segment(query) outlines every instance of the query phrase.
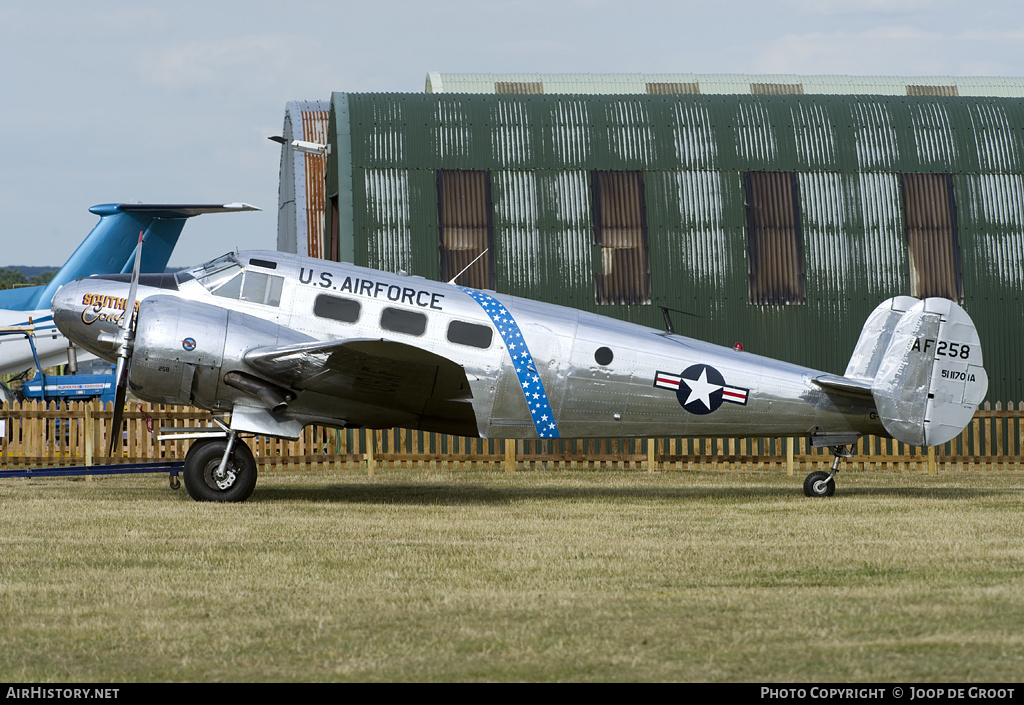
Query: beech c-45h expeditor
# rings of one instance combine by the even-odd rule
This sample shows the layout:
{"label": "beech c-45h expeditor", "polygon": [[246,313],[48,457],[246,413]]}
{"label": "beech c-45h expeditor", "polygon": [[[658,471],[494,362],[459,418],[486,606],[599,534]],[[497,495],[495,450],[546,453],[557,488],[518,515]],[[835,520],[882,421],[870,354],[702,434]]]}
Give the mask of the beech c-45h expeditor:
{"label": "beech c-45h expeditor", "polygon": [[960,434],[988,390],[980,342],[972,321],[960,306],[948,299],[896,297],[881,303],[868,317],[844,374],[832,374],[565,307],[409,276],[270,251],[232,253],[167,278],[90,276],[64,285],[53,298],[52,313],[59,330],[80,347],[118,364],[118,395],[113,428],[119,428],[126,388],[145,401],[200,406],[224,417],[221,437],[194,442],[185,459],[184,482],[195,500],[243,501],[256,483],[256,462],[243,439],[246,433],[297,439],[304,426],[404,428],[492,438],[728,436],[805,436],[836,454],[831,472],[813,471],[803,483],[807,496],[833,495],[839,459],[865,433],[922,446],[941,445]]}

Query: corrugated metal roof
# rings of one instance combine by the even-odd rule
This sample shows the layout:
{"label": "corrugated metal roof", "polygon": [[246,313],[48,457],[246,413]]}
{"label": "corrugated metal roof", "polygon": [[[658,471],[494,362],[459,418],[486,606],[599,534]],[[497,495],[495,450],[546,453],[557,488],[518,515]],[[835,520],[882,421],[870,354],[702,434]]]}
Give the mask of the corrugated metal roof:
{"label": "corrugated metal roof", "polygon": [[425,93],[512,93],[518,85],[523,93],[566,94],[664,94],[669,93],[732,94],[933,95],[984,96],[997,97],[1024,97],[1024,78],[1012,77],[802,75],[794,74],[709,74],[687,73],[631,74],[551,74],[529,73],[498,74],[450,73],[429,72],[426,77]]}

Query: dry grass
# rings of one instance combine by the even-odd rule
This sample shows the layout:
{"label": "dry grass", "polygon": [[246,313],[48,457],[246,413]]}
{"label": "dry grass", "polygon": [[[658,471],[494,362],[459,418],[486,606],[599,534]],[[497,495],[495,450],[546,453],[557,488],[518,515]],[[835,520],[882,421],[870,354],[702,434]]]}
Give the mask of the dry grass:
{"label": "dry grass", "polygon": [[939,475],[852,472],[841,474],[836,498],[806,500],[797,478],[766,472],[437,472],[379,470],[373,479],[357,472],[265,473],[249,503],[227,506],[194,503],[157,476],[3,481],[0,493],[0,680],[13,682],[252,681],[815,681],[1019,681],[1024,659],[1024,473],[990,471]]}

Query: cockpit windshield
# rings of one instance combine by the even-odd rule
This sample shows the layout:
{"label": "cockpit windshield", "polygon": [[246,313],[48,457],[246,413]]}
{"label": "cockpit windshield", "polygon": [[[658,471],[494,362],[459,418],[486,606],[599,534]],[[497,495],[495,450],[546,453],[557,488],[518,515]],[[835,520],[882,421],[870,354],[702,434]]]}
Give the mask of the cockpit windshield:
{"label": "cockpit windshield", "polygon": [[213,294],[220,297],[279,307],[282,293],[284,277],[256,271],[246,271],[234,254],[229,254],[180,273],[185,279],[193,278]]}
{"label": "cockpit windshield", "polygon": [[235,278],[241,275],[242,267],[233,254],[227,254],[188,270],[188,274],[210,291],[214,292]]}

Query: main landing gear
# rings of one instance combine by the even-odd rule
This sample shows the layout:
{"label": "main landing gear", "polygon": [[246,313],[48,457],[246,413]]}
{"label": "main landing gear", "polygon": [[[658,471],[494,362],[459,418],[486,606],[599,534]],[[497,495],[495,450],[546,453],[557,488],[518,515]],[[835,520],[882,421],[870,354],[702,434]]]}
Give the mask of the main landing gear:
{"label": "main landing gear", "polygon": [[237,438],[237,433],[229,430],[227,438],[205,439],[194,442],[185,456],[183,476],[185,487],[189,495],[196,501],[231,502],[242,502],[251,495],[257,481],[257,468],[255,458],[246,444]]}
{"label": "main landing gear", "polygon": [[829,497],[835,494],[835,476],[838,471],[839,463],[841,458],[849,457],[853,454],[846,446],[838,445],[829,447],[834,456],[830,472],[819,471],[811,472],[805,479],[803,485],[804,494],[808,497]]}

